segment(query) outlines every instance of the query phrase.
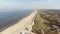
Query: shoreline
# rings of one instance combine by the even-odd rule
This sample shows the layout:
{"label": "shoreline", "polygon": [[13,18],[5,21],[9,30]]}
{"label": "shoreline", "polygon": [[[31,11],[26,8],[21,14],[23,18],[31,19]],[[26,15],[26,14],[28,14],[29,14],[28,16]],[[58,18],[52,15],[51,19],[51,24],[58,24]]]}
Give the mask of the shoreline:
{"label": "shoreline", "polygon": [[14,22],[11,23],[13,24],[6,25],[0,29],[0,32],[6,29],[6,28],[10,28],[9,27],[14,25],[18,23],[20,21],[24,19],[29,16],[29,15],[33,13],[34,12],[31,13],[28,15],[22,18],[17,20]]}
{"label": "shoreline", "polygon": [[[0,32],[3,34],[5,33],[6,34],[8,33],[6,32],[11,33],[9,34],[16,32],[14,31],[19,32],[19,30],[23,30],[21,29],[25,27],[23,26],[27,24],[26,23],[30,21],[32,19],[36,12],[34,12],[28,16],[24,18],[19,21],[17,22],[19,23],[14,24],[14,25],[9,27],[6,29]],[[31,18],[31,19],[30,20],[30,18]],[[29,19],[29,20],[28,21],[28,19]],[[25,23],[24,24],[24,22],[25,22]],[[12,31],[13,31],[13,32],[12,33]]]}

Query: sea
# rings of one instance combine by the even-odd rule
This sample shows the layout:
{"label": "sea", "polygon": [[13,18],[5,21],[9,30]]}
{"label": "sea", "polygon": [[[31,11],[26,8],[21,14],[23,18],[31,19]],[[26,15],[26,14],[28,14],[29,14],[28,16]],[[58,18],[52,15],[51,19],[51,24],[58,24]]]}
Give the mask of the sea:
{"label": "sea", "polygon": [[18,21],[26,17],[35,11],[33,10],[7,10],[3,9],[5,10],[0,10],[0,29],[5,29],[6,26],[6,29],[8,25],[8,27],[14,24],[18,23]]}

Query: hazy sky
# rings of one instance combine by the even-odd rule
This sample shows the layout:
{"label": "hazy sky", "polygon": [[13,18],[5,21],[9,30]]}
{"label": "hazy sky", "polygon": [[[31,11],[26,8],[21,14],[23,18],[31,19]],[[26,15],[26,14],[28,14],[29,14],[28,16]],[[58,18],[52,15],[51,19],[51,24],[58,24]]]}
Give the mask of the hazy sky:
{"label": "hazy sky", "polygon": [[0,0],[0,9],[60,9],[60,0]]}

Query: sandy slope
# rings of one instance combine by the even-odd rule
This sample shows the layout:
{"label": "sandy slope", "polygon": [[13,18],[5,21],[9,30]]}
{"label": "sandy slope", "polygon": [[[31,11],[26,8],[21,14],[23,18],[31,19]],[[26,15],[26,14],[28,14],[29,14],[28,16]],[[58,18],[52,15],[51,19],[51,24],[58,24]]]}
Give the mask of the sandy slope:
{"label": "sandy slope", "polygon": [[31,31],[29,30],[25,30],[26,27],[30,27],[31,30],[31,24],[29,24],[33,21],[32,20],[37,12],[36,11],[34,12],[27,17],[23,19],[16,24],[6,29],[1,32],[0,33],[3,34],[20,34],[20,32],[25,32],[29,33]]}

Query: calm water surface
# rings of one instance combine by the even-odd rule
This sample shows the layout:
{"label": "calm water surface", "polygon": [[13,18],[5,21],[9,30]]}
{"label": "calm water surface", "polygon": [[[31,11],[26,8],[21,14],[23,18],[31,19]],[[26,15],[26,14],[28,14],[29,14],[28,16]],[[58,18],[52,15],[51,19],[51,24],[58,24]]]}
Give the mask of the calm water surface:
{"label": "calm water surface", "polygon": [[33,10],[3,10],[5,11],[1,10],[0,11],[0,29],[6,27],[4,26],[9,26],[7,25],[12,24],[21,19],[27,16],[33,12]]}

